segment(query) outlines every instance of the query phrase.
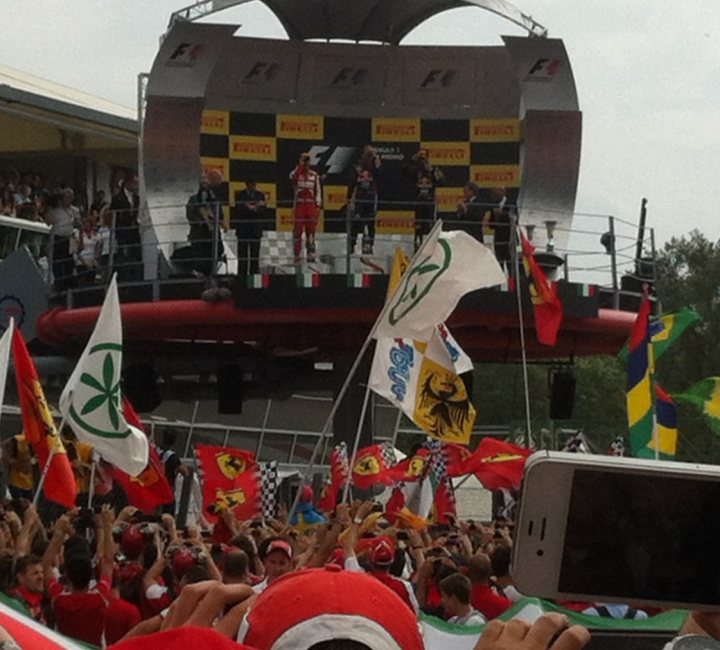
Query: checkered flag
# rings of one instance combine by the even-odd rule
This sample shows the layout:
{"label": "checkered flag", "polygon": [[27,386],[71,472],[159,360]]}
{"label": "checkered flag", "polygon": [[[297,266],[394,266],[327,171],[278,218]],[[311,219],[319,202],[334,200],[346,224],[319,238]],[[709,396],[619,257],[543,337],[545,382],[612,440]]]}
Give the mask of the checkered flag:
{"label": "checkered flag", "polygon": [[381,455],[384,467],[389,468],[395,465],[397,461],[394,448],[391,442],[385,442],[382,446]]}
{"label": "checkered flag", "polygon": [[586,454],[590,453],[586,440],[583,433],[579,432],[568,439],[561,451],[571,453],[577,453]]}
{"label": "checkered flag", "polygon": [[277,501],[278,477],[278,461],[271,461],[259,464],[260,472],[261,494],[261,507],[262,517],[267,520],[275,517],[277,513]]}
{"label": "checkered flag", "polygon": [[625,441],[623,436],[619,434],[611,444],[607,454],[618,457],[624,457],[626,453]]}
{"label": "checkered flag", "polygon": [[437,523],[448,523],[450,516],[455,518],[457,509],[453,486],[447,470],[447,459],[442,441],[432,438],[428,438],[425,444],[430,453],[428,468],[428,475],[432,483],[434,495],[434,510]]}

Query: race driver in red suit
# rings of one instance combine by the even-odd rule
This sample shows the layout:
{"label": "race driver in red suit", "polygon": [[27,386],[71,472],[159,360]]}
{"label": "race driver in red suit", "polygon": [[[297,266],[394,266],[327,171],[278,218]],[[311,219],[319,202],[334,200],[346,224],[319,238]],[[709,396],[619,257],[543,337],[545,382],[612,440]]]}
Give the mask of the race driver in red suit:
{"label": "race driver in red suit", "polygon": [[306,241],[307,261],[312,263],[315,259],[315,234],[317,226],[319,208],[322,202],[320,179],[319,174],[310,168],[310,153],[302,153],[295,169],[291,172],[290,177],[294,190],[294,221],[293,240],[295,263],[301,263],[302,234],[304,229]]}

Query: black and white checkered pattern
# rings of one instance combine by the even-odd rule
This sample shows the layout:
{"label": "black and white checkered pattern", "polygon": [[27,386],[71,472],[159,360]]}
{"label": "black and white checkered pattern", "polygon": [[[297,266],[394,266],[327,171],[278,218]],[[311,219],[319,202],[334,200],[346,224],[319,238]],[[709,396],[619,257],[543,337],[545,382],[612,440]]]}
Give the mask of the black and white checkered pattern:
{"label": "black and white checkered pattern", "polygon": [[626,454],[626,449],[624,437],[620,435],[615,438],[615,440],[610,444],[609,455],[619,457],[624,457]]}
{"label": "black and white checkered pattern", "polygon": [[279,485],[278,478],[278,461],[271,461],[259,464],[261,489],[261,510],[263,519],[270,519],[275,517],[277,513],[277,490]]}
{"label": "black and white checkered pattern", "polygon": [[590,453],[590,451],[583,433],[580,432],[568,439],[561,451],[571,453],[580,453],[585,454]]}
{"label": "black and white checkered pattern", "polygon": [[[412,235],[383,235],[376,238],[374,255],[370,256],[354,253],[350,258],[350,270],[346,271],[347,261],[346,252],[347,238],[345,233],[318,233],[316,237],[317,261],[312,264],[312,271],[324,274],[347,273],[368,273],[377,272],[378,267],[388,274],[392,264],[395,248],[399,246],[408,254],[412,254]],[[259,266],[262,272],[292,274],[297,270],[294,261],[292,232],[264,231],[261,241]]]}
{"label": "black and white checkered pattern", "polygon": [[389,442],[385,442],[382,446],[382,460],[385,467],[389,468],[395,465],[397,462],[393,445]]}

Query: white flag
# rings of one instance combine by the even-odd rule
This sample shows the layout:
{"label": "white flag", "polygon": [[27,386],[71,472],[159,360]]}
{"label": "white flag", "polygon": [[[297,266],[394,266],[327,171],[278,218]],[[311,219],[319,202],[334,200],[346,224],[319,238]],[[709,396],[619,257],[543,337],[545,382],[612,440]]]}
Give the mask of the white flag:
{"label": "white flag", "polygon": [[437,326],[448,318],[464,294],[474,290],[501,284],[507,280],[492,251],[463,231],[454,231],[442,233],[437,229],[432,236],[427,237],[420,250],[413,259],[413,263],[403,275],[400,284],[383,313],[375,333],[375,338],[401,338],[427,342]]}
{"label": "white flag", "polygon": [[91,445],[105,460],[131,476],[137,476],[144,470],[148,462],[148,440],[144,433],[128,424],[123,413],[120,385],[122,362],[122,329],[119,300],[115,276],[113,277],[107,293],[94,330],[83,353],[60,398],[60,410],[79,440]]}
{"label": "white flag", "polygon": [[377,341],[374,357],[369,379],[369,387],[399,408],[430,436],[449,442],[468,444],[476,415],[462,380],[456,370],[447,344],[437,327],[428,343],[398,339],[382,339]]}
{"label": "white flag", "polygon": [[4,404],[5,389],[9,363],[9,358],[13,335],[14,325],[14,319],[10,318],[7,328],[0,339],[0,415]]}

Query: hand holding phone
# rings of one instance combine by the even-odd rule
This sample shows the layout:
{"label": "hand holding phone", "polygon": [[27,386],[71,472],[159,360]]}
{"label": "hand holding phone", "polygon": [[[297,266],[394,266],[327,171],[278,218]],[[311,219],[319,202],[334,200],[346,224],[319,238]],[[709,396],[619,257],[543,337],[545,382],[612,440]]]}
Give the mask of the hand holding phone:
{"label": "hand holding phone", "polygon": [[547,452],[539,452],[528,458],[521,496],[518,523],[515,529],[512,572],[516,588],[526,595],[591,602],[619,602],[635,606],[668,607],[720,612],[720,467],[650,460]]}
{"label": "hand holding phone", "polygon": [[568,628],[568,620],[565,616],[555,613],[550,613],[540,617],[531,625],[527,622],[516,619],[506,622],[496,619],[489,622],[474,650],[580,650],[590,642],[590,635],[586,628],[576,625]]}

